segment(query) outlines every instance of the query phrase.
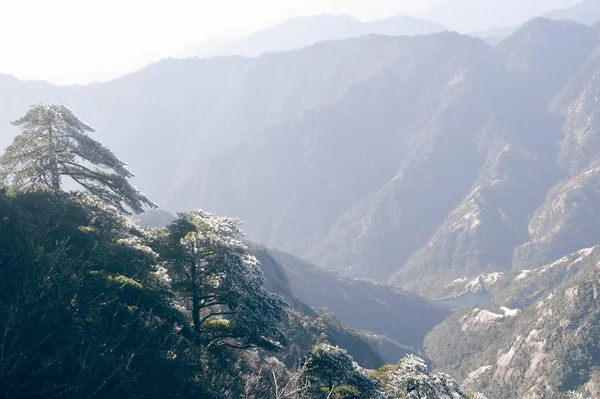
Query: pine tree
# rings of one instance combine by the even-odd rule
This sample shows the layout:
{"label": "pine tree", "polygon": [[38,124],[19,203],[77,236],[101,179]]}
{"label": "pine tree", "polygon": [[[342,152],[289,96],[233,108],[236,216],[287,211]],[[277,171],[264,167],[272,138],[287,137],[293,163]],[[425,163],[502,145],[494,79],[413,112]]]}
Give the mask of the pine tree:
{"label": "pine tree", "polygon": [[237,348],[261,347],[274,350],[288,341],[278,325],[286,316],[285,303],[279,296],[266,292],[263,288],[264,278],[258,260],[247,252],[247,247],[241,242],[242,232],[238,227],[240,220],[224,217],[216,217],[200,210],[178,214],[178,219],[160,232],[157,238],[157,247],[173,280],[173,288],[190,303],[194,330],[205,338],[208,346],[227,346]]}
{"label": "pine tree", "polygon": [[21,128],[21,132],[0,158],[0,182],[20,190],[25,189],[37,190],[42,189],[57,191],[61,190],[61,179],[66,176],[80,185],[93,196],[125,213],[142,213],[144,206],[157,207],[151,200],[128,182],[134,175],[127,169],[127,165],[100,143],[89,137],[87,133],[95,131],[92,127],[81,121],[67,106],[56,104],[40,104],[31,107],[26,115],[11,123]]}

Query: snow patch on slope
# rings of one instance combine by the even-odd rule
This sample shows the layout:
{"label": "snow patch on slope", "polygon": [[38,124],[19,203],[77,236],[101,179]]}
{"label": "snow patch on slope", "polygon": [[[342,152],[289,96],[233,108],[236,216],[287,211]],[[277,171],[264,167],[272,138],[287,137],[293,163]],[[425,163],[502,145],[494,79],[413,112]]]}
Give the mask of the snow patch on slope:
{"label": "snow patch on slope", "polygon": [[485,331],[489,329],[499,322],[505,319],[504,315],[494,313],[484,309],[484,310],[477,308],[472,311],[472,313],[465,316],[460,320],[461,326],[462,331],[469,333]]}

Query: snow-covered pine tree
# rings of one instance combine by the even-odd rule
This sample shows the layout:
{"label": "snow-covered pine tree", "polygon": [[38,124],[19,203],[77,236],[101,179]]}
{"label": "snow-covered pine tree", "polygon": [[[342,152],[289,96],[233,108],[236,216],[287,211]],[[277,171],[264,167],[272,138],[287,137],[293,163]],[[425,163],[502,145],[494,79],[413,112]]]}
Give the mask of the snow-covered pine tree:
{"label": "snow-covered pine tree", "polygon": [[286,305],[282,298],[263,289],[264,277],[257,259],[248,253],[248,248],[242,243],[243,231],[237,226],[242,222],[236,218],[218,217],[200,210],[177,214],[178,218],[166,228],[156,230],[155,244],[173,281],[173,287],[184,300],[190,302],[190,306],[194,330],[205,338],[205,344],[209,346],[226,346],[244,349],[259,347],[275,350],[287,342],[286,336],[280,329],[280,324],[287,316]]}
{"label": "snow-covered pine tree", "polygon": [[80,185],[93,196],[125,213],[142,213],[144,206],[157,207],[152,201],[129,182],[134,175],[127,169],[127,165],[100,143],[89,137],[86,133],[95,131],[92,127],[81,121],[67,106],[56,104],[41,104],[32,106],[26,115],[11,123],[21,128],[21,132],[0,158],[0,184],[20,189],[47,189],[55,191],[60,190],[62,177],[67,176]]}

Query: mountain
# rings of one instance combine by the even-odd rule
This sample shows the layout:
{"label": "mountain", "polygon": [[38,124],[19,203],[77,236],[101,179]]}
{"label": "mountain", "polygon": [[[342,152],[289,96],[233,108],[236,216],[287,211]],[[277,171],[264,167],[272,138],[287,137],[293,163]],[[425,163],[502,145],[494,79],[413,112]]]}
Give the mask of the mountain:
{"label": "mountain", "polygon": [[521,268],[528,267],[537,267],[553,261],[579,249],[595,245],[600,241],[600,231],[597,226],[598,218],[596,205],[600,195],[599,184],[600,168],[594,166],[581,174],[553,188],[544,203],[537,209],[532,218],[529,228],[532,240],[514,249],[514,265]]}
{"label": "mountain", "polygon": [[[599,247],[595,247],[574,253],[559,261],[534,270],[524,270],[506,281],[495,297],[496,302],[502,306],[496,310],[468,309],[455,314],[433,331],[426,339],[427,352],[438,369],[455,374],[467,389],[478,389],[496,398],[562,398],[566,391],[578,391],[586,396],[596,397],[600,391],[600,375],[597,370],[600,351],[598,344],[600,306],[598,292],[600,285],[600,272],[598,268],[600,257]],[[510,308],[515,305],[523,308]]]}
{"label": "mountain", "polygon": [[[385,279],[432,233],[474,178],[474,164],[481,162],[472,142],[466,143],[488,122],[486,111],[493,106],[483,94],[501,85],[490,77],[502,72],[502,59],[478,40],[452,33],[414,38],[385,38],[396,46],[388,68],[362,84],[353,86],[339,103],[306,114],[292,122],[273,127],[234,147],[209,162],[204,175],[199,174],[195,182],[188,183],[177,198],[185,200],[190,189],[207,209],[239,215],[247,221],[251,238],[267,245],[296,254],[307,254],[309,260],[335,270],[350,272],[353,276]],[[441,165],[460,167],[466,174],[449,186],[436,184],[458,174]],[[422,199],[434,193],[443,199],[437,208],[421,208]],[[446,150],[450,146],[474,148],[472,153],[457,155]],[[410,237],[402,247],[395,244],[397,237]],[[240,193],[240,197],[225,197],[226,192]],[[359,234],[369,222],[369,234]],[[288,234],[288,226],[294,225],[294,235]],[[472,106],[486,110],[472,113]],[[344,143],[344,151],[339,151],[339,143]],[[423,174],[427,174],[430,180],[423,180]],[[356,271],[347,268],[354,263]],[[477,115],[472,120],[464,115]],[[370,258],[374,252],[379,258]]]}
{"label": "mountain", "polygon": [[470,32],[489,29],[495,26],[512,26],[523,23],[535,17],[541,16],[553,10],[566,8],[577,4],[582,0],[491,0],[483,2],[476,0],[446,0],[417,16],[422,18],[439,23],[452,29],[462,32]]}
{"label": "mountain", "polygon": [[596,0],[585,0],[571,7],[554,10],[544,15],[548,18],[556,20],[570,20],[587,25],[591,25],[599,21],[600,21],[600,2]]}
{"label": "mountain", "polygon": [[571,21],[552,21],[546,18],[536,18],[525,24],[516,32],[498,45],[498,51],[505,57],[507,66],[511,69],[538,75],[536,78],[542,81],[554,83],[551,94],[555,94],[578,70],[588,59],[592,50],[598,44],[598,35],[596,31],[590,28]]}
{"label": "mountain", "polygon": [[551,111],[563,117],[565,122],[564,127],[565,137],[559,148],[558,161],[561,168],[567,171],[571,176],[575,176],[599,160],[598,151],[600,147],[596,134],[596,130],[599,124],[596,107],[598,91],[597,80],[597,75],[600,70],[600,48],[595,48],[591,56],[572,78],[561,90],[551,104]]}
{"label": "mountain", "polygon": [[237,40],[210,41],[191,46],[181,53],[182,58],[194,56],[207,57],[222,55],[238,55],[250,57],[255,57],[267,52],[276,52],[292,50],[308,46],[321,41],[338,40],[373,34],[396,36],[410,36],[440,32],[446,30],[443,26],[419,19],[406,16],[398,16],[371,22],[362,22],[345,15],[319,15],[307,17],[299,17],[288,20],[276,25],[256,32]]}
{"label": "mountain", "polygon": [[[519,143],[505,138],[497,141],[497,147],[491,148],[485,166],[480,169],[478,179],[474,182],[472,190],[449,216],[426,245],[412,256],[404,268],[400,269],[392,281],[400,284],[404,281],[410,281],[405,287],[418,292],[430,291],[429,287],[420,283],[415,275],[445,275],[448,282],[467,276],[473,278],[483,272],[495,272],[512,269],[513,264],[527,265],[529,260],[513,260],[513,252],[518,246],[529,247],[530,238],[543,237],[534,233],[529,222],[536,223],[535,211],[546,199],[547,194],[564,175],[556,161],[556,149],[551,143],[561,141],[560,125],[554,116],[547,114],[546,109],[555,93],[561,89],[586,61],[597,44],[597,35],[591,29],[566,21],[558,23],[543,18],[531,21],[496,47],[505,58],[506,64],[511,71],[515,71],[517,79],[526,79],[520,96],[520,105],[527,104],[530,119],[538,118],[533,124],[537,129],[519,135],[521,141],[529,134],[532,141]],[[536,138],[540,130],[546,137],[547,147]],[[572,247],[565,252],[556,251],[553,255],[560,257],[577,249]],[[442,297],[446,288],[437,286],[436,293]],[[462,276],[457,274],[456,270],[469,271]],[[515,255],[519,259],[522,250],[517,248]],[[550,256],[543,259],[541,263],[554,259]],[[568,54],[567,61],[558,59]],[[511,112],[512,117],[518,117],[518,113]],[[600,239],[596,234],[589,239]],[[580,241],[584,247],[588,242]],[[532,253],[542,254],[534,249]]]}
{"label": "mountain", "polygon": [[[351,275],[392,281],[412,290],[431,295],[435,291],[417,277],[440,273],[449,281],[473,274],[512,268],[513,249],[529,241],[529,219],[551,189],[564,175],[556,161],[556,145],[563,135],[561,118],[547,109],[552,100],[587,61],[598,40],[594,30],[574,23],[535,19],[498,46],[496,52],[475,39],[449,34],[404,39],[414,67],[407,70],[403,60],[395,64],[394,71],[378,75],[349,91],[339,103],[311,112],[292,122],[272,127],[210,161],[205,175],[185,187],[199,193],[198,198],[210,209],[241,215],[248,223],[253,240],[306,257],[315,263]],[[238,192],[242,197],[227,197],[227,192]],[[438,49],[426,53],[427,46]],[[343,143],[343,153],[339,151],[338,143]],[[546,137],[540,144],[540,133]]]}

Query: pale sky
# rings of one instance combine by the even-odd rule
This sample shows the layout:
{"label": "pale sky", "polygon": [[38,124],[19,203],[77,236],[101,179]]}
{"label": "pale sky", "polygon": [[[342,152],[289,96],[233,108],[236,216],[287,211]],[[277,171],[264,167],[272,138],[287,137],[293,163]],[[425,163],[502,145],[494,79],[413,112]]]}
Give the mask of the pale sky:
{"label": "pale sky", "polygon": [[421,11],[436,0],[177,0],[0,0],[0,73],[9,73],[21,79],[47,80],[59,84],[83,83],[108,80],[134,70],[201,40],[224,37],[238,37],[295,16],[325,13],[349,14],[361,20],[370,20]]}

